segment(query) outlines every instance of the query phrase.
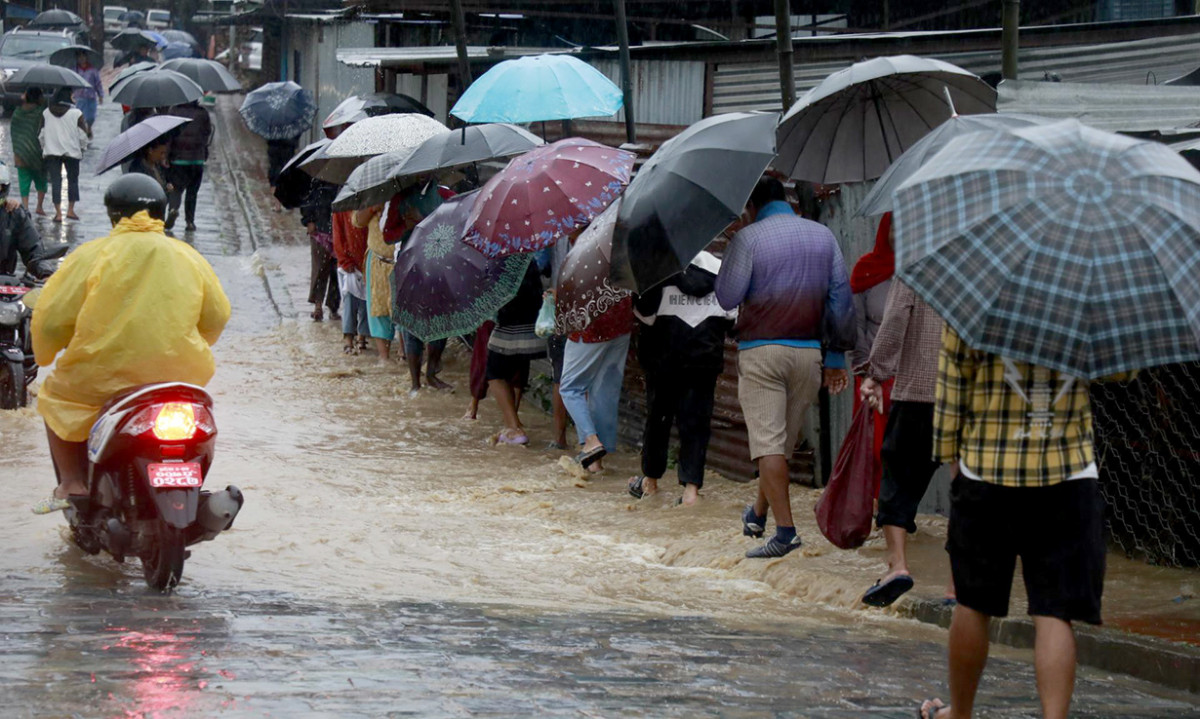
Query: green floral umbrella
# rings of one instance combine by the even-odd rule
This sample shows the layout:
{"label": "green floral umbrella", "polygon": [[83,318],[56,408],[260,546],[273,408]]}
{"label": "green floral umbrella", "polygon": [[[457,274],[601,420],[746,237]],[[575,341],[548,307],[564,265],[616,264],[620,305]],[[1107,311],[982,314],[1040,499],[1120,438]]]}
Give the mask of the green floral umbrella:
{"label": "green floral umbrella", "polygon": [[395,276],[397,291],[393,319],[411,333],[426,342],[471,332],[485,321],[493,318],[499,309],[516,295],[533,255],[526,253],[503,258],[489,259],[462,241],[470,215],[479,193],[475,191],[446,201],[416,226],[396,259]]}

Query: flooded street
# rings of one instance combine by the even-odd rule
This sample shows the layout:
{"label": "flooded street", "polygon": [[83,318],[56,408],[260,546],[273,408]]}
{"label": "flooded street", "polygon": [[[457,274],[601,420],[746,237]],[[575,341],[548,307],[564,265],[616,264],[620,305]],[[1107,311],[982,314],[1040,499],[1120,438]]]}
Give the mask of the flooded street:
{"label": "flooded street", "polygon": [[[0,699],[5,717],[338,717],[379,716],[912,717],[922,698],[945,695],[945,632],[861,607],[857,598],[879,571],[880,552],[837,552],[812,530],[809,489],[793,495],[806,548],[782,560],[754,562],[741,556],[756,541],[741,536],[737,516],[750,488],[714,477],[696,508],[675,507],[676,487],[637,503],[623,491],[638,459],[626,448],[599,479],[585,479],[562,464],[562,452],[541,451],[551,434],[549,419],[536,406],[523,409],[532,448],[495,448],[490,441],[500,424],[494,402],[484,402],[478,422],[462,420],[468,394],[425,391],[409,399],[407,370],[399,363],[341,354],[339,327],[306,319],[308,256],[295,215],[273,215],[255,191],[260,148],[218,139],[202,193],[195,245],[212,262],[234,306],[233,319],[215,349],[218,371],[210,385],[220,434],[208,488],[238,484],[247,500],[233,530],[193,548],[179,589],[169,597],[147,592],[136,559],[119,566],[105,555],[87,556],[70,544],[62,516],[34,517],[27,508],[50,491],[53,476],[41,420],[32,408],[0,414],[0,473],[7,496],[0,511]],[[1081,668],[1075,706],[1078,717],[1200,717],[1194,695]],[[978,716],[1027,717],[1038,715],[1031,653],[996,647],[981,689]],[[98,148],[85,157],[81,224],[41,228],[73,243],[105,233],[101,189],[115,174],[91,177]],[[443,377],[465,389],[468,351],[452,342]],[[120,109],[105,104],[97,128],[96,149],[116,134]],[[918,556],[937,556],[941,539],[926,532],[915,539]]]}

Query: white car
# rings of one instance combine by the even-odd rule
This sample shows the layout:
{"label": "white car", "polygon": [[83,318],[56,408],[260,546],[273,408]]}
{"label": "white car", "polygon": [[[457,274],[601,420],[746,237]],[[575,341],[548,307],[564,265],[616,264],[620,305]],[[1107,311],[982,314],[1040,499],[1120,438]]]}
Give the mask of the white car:
{"label": "white car", "polygon": [[103,25],[105,36],[110,38],[124,29],[124,25],[119,19],[122,14],[128,11],[128,7],[118,6],[104,6],[103,11]]}
{"label": "white car", "polygon": [[239,55],[239,65],[245,69],[257,71],[262,70],[263,34],[262,28],[253,28],[253,33],[248,41],[242,43]]}
{"label": "white car", "polygon": [[171,14],[169,10],[152,9],[147,11],[146,18],[147,29],[154,31],[159,31],[167,29],[171,26]]}

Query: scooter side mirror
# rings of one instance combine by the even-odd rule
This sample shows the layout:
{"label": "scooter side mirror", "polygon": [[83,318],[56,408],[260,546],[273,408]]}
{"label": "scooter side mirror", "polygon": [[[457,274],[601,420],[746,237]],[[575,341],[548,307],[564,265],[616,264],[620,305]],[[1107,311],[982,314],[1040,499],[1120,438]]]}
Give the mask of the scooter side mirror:
{"label": "scooter side mirror", "polygon": [[46,259],[58,259],[66,255],[70,249],[70,245],[66,243],[60,243],[50,248],[47,248],[46,255]]}

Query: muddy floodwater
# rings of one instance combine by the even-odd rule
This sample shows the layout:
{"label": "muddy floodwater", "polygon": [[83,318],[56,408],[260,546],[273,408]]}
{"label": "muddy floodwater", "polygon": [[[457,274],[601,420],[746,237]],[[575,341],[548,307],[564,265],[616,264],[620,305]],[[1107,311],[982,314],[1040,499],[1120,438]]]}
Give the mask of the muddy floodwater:
{"label": "muddy floodwater", "polygon": [[[234,149],[223,148],[210,164],[194,244],[211,260],[234,304],[234,318],[216,349],[218,371],[211,385],[220,435],[208,487],[240,486],[247,501],[234,529],[193,549],[177,593],[162,597],[145,591],[139,565],[84,555],[69,543],[62,517],[34,517],[27,508],[50,490],[53,476],[41,421],[32,408],[0,415],[0,663],[0,717],[349,717],[366,716],[911,717],[921,699],[945,693],[945,632],[858,605],[858,596],[882,570],[878,539],[864,552],[838,552],[804,524],[805,549],[779,561],[747,561],[737,516],[751,488],[713,476],[696,507],[676,507],[672,476],[660,496],[635,502],[623,490],[638,461],[628,449],[609,460],[606,475],[586,479],[544,446],[551,434],[548,418],[534,406],[524,408],[531,448],[494,447],[499,413],[486,401],[477,422],[463,420],[467,393],[423,392],[410,399],[406,370],[398,363],[341,354],[339,327],[304,320],[308,248],[272,242],[271,219],[234,193],[253,190]],[[1080,717],[1200,716],[1193,696],[1083,669],[1075,706]],[[985,679],[980,716],[1035,717],[1036,695],[1029,653],[996,649]],[[97,194],[109,177],[89,178],[81,222],[61,238],[72,243],[104,232]],[[940,551],[939,520],[924,520],[913,551],[934,566]],[[452,341],[443,378],[465,389],[467,352]],[[96,127],[99,147],[115,134],[119,113],[106,104]],[[797,490],[797,517],[807,517],[815,493]],[[937,593],[945,575],[930,574],[923,587]]]}

